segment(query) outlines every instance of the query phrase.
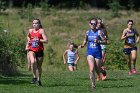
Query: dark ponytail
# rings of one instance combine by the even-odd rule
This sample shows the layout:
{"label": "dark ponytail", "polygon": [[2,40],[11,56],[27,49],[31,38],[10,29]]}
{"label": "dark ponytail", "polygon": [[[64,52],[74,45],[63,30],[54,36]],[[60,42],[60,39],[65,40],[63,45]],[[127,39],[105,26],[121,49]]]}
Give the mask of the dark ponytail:
{"label": "dark ponytail", "polygon": [[76,43],[70,42],[70,45],[74,45],[72,46],[77,49],[78,47],[78,45],[74,44]]}

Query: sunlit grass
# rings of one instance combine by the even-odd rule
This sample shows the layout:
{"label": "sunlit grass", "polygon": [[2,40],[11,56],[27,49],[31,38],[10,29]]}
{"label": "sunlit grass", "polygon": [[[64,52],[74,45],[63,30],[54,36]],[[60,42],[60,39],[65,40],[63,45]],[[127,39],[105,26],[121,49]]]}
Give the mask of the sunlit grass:
{"label": "sunlit grass", "polygon": [[[23,93],[45,93],[85,93],[91,93],[90,90],[90,86],[89,75],[87,69],[83,68],[83,69],[74,72],[62,71],[43,71],[42,82],[43,86],[41,87],[31,84],[30,83],[32,76],[29,72],[22,72],[23,74],[16,77],[7,77],[1,76],[0,79],[0,89],[1,93]],[[110,93],[139,93],[140,88],[139,84],[140,82],[139,80],[140,75],[138,71],[138,74],[129,76],[127,71],[123,70],[125,71],[108,71],[107,78],[107,80],[105,81],[101,81],[97,82],[96,80],[96,86],[95,93],[99,93],[103,92]]]}

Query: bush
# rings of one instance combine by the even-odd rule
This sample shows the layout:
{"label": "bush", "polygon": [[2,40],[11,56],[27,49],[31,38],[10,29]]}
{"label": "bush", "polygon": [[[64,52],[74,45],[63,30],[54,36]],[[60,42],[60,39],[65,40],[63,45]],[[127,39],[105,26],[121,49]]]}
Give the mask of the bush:
{"label": "bush", "polygon": [[6,2],[4,1],[0,1],[0,14],[1,12],[6,10]]}
{"label": "bush", "polygon": [[111,40],[110,43],[109,47],[107,51],[107,60],[106,64],[108,69],[117,69],[124,70],[126,67],[126,63],[124,57],[123,51],[121,50],[123,50],[123,46],[122,42],[118,40],[118,41]]}
{"label": "bush", "polygon": [[27,10],[25,7],[21,7],[23,8],[19,9],[18,14],[19,15],[21,19],[28,19],[29,22],[34,18],[33,13],[33,8],[32,4],[28,4],[27,6]]}
{"label": "bush", "polygon": [[13,35],[9,32],[7,31],[9,30],[3,30],[1,27],[0,32],[0,48],[1,46],[0,51],[0,73],[3,74],[7,74],[9,75],[18,73],[18,67],[23,67],[25,63],[25,54],[24,50],[25,44],[24,40]]}
{"label": "bush", "polygon": [[46,3],[42,2],[40,3],[41,7],[41,16],[45,16],[50,14],[49,5]]}
{"label": "bush", "polygon": [[55,61],[56,63],[56,53],[52,47],[53,46],[48,46],[47,51],[47,57],[48,63],[49,65],[53,65],[54,63]]}
{"label": "bush", "polygon": [[119,11],[122,7],[119,2],[119,1],[114,0],[113,2],[109,3],[109,8],[111,9],[112,13],[112,17],[119,17],[120,15]]}

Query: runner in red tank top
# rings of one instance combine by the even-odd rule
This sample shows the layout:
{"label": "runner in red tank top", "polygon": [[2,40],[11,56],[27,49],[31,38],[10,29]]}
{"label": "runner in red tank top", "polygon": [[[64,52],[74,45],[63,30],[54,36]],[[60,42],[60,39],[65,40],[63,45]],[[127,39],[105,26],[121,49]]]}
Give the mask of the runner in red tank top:
{"label": "runner in red tank top", "polygon": [[[48,41],[47,37],[43,28],[42,27],[41,23],[39,19],[34,19],[33,22],[33,28],[31,29],[29,29],[29,35],[28,33],[27,38],[28,42],[26,46],[26,50],[28,50],[27,57],[29,62],[27,62],[31,64],[31,67],[31,68],[33,72],[33,78],[31,83],[36,84],[37,82],[39,86],[43,85],[41,84],[41,80],[42,68],[41,68],[43,60],[44,52],[43,53],[44,49],[43,43],[47,43]],[[36,75],[36,71],[38,71],[38,75]],[[30,66],[30,65],[28,66],[29,68]]]}
{"label": "runner in red tank top", "polygon": [[43,39],[42,34],[41,36],[40,31],[43,29],[38,29],[37,33],[35,30],[34,32],[34,28],[31,32],[32,33],[29,33],[30,42],[29,47],[29,49],[35,52],[37,52],[43,50],[44,50],[43,43],[38,41],[41,39]]}

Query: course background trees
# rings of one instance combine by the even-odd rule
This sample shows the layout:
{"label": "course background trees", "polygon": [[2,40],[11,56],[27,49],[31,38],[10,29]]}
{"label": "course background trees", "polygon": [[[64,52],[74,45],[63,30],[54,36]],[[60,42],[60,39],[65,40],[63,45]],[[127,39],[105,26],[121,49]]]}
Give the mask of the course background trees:
{"label": "course background trees", "polygon": [[78,8],[85,7],[85,5],[88,6],[92,7],[91,8],[95,7],[96,8],[103,8],[108,9],[110,8],[109,5],[111,3],[117,2],[121,5],[119,6],[123,6],[125,10],[126,9],[133,9],[138,10],[140,8],[139,3],[140,5],[140,1],[138,0],[1,0],[0,3],[1,5],[1,2],[5,2],[5,6],[8,7],[12,7],[10,6],[15,7],[27,7],[28,4],[33,4],[31,5],[41,7],[41,3],[46,4],[50,5],[48,6],[50,7],[65,8]]}

